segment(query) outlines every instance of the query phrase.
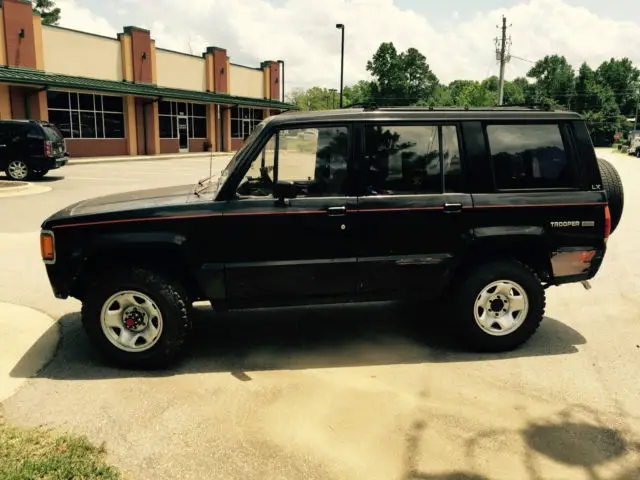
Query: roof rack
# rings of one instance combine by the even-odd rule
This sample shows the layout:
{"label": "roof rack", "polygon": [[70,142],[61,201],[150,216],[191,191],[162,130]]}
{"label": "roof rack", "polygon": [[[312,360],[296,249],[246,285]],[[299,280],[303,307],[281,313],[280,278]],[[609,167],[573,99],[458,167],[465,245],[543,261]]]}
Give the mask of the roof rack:
{"label": "roof rack", "polygon": [[343,109],[356,108],[364,108],[364,110],[376,110],[380,107],[374,102],[357,102],[351,104],[347,106],[342,107]]}
{"label": "roof rack", "polygon": [[504,109],[523,109],[545,111],[561,110],[566,111],[566,109],[559,107],[553,107],[547,103],[535,103],[507,104],[480,107],[458,106],[385,106],[380,106],[373,102],[357,102],[341,108],[345,109],[356,108],[363,108],[367,110],[400,111],[422,111],[426,110],[433,111],[454,111],[458,110],[471,111],[492,111]]}

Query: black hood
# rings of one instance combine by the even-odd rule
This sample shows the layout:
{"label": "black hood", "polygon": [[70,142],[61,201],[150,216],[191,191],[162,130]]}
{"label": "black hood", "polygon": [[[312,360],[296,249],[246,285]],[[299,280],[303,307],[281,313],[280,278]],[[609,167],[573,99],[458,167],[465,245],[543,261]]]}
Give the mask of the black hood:
{"label": "black hood", "polygon": [[69,207],[68,214],[70,216],[99,214],[119,211],[143,209],[157,207],[171,206],[185,204],[192,194],[195,187],[191,184],[127,192],[103,196],[90,199],[77,203]]}

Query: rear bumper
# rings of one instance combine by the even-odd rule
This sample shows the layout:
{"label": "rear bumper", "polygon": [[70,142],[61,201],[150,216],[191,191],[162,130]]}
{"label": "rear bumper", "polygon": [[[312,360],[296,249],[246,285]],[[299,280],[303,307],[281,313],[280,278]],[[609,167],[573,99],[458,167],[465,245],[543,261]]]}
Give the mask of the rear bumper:
{"label": "rear bumper", "polygon": [[49,158],[49,170],[55,169],[59,168],[68,164],[69,159],[68,155],[64,155],[56,158]]}
{"label": "rear bumper", "polygon": [[569,247],[562,248],[552,254],[551,262],[553,277],[552,284],[558,285],[583,281],[593,278],[599,270],[604,258],[606,248],[598,249],[587,247]]}

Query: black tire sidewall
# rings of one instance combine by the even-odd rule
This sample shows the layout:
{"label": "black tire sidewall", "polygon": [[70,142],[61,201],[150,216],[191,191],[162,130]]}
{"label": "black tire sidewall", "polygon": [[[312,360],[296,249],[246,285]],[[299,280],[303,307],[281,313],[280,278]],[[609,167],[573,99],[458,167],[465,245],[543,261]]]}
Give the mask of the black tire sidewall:
{"label": "black tire sidewall", "polygon": [[[536,274],[523,264],[515,262],[495,262],[482,265],[472,270],[469,276],[458,288],[454,300],[455,316],[461,337],[466,346],[477,351],[491,351],[495,352],[512,350],[526,341],[535,333],[544,315],[545,303],[545,292]],[[515,282],[523,288],[527,296],[529,308],[527,315],[521,326],[512,333],[502,336],[494,336],[487,333],[477,324],[474,315],[474,307],[477,296],[490,284],[499,280],[507,280]]]}
{"label": "black tire sidewall", "polygon": [[[93,282],[83,302],[82,311],[82,322],[85,330],[90,339],[108,359],[123,367],[138,368],[159,368],[166,367],[181,353],[191,327],[189,315],[189,303],[181,287],[168,279],[145,270],[135,269],[115,272],[104,276],[102,280]],[[109,341],[102,329],[101,322],[101,311],[105,302],[116,292],[131,290],[147,295],[158,307],[162,315],[163,327],[161,335],[155,345],[149,349],[141,352],[128,352],[121,350]]]}

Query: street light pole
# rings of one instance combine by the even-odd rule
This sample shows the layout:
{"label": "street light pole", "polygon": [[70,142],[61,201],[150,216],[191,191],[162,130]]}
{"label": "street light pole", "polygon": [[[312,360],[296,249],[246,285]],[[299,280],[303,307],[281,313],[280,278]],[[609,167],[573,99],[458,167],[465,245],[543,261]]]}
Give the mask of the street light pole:
{"label": "street light pole", "polygon": [[340,108],[344,107],[343,106],[343,89],[344,67],[344,50],[345,32],[345,28],[344,24],[336,24],[336,28],[341,30],[341,62],[340,85]]}
{"label": "street light pole", "polygon": [[329,89],[329,90],[331,93],[331,104],[333,109],[335,109],[335,96],[334,96],[337,90],[333,88]]}

